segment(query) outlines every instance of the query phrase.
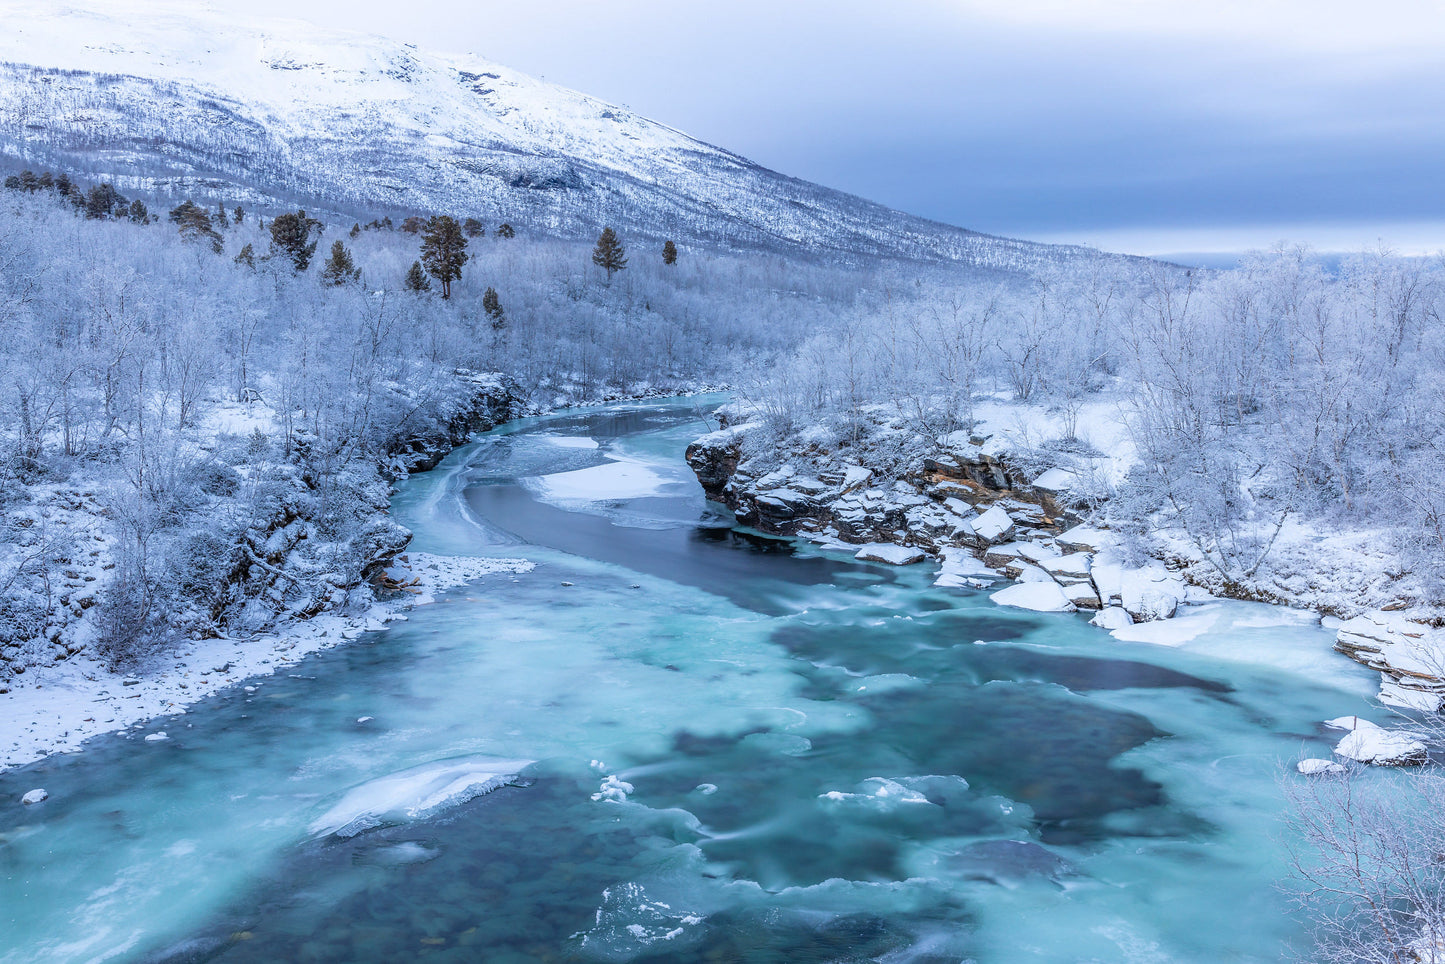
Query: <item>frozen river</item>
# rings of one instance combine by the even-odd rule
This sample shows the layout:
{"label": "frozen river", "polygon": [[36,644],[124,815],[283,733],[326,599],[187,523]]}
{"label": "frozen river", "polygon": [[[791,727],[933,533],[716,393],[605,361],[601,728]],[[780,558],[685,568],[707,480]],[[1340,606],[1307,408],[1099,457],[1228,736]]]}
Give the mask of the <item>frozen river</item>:
{"label": "frozen river", "polygon": [[[162,743],[113,736],[0,777],[0,961],[683,961],[1276,962],[1304,930],[1274,885],[1286,872],[1280,775],[1299,756],[1327,756],[1331,743],[1318,721],[1369,709],[1375,675],[1329,652],[1330,633],[1289,613],[1243,602],[1216,604],[1205,632],[1175,647],[1119,642],[1075,615],[1041,615],[995,607],[984,593],[933,588],[931,565],[895,569],[737,530],[702,495],[681,457],[687,442],[705,431],[706,398],[591,410],[511,424],[402,485],[393,507],[423,551],[532,559],[532,572],[494,576],[411,612],[409,621],[295,665],[246,694],[239,688],[145,729],[170,733]],[[41,808],[19,807],[19,794],[42,785],[52,796]]]}

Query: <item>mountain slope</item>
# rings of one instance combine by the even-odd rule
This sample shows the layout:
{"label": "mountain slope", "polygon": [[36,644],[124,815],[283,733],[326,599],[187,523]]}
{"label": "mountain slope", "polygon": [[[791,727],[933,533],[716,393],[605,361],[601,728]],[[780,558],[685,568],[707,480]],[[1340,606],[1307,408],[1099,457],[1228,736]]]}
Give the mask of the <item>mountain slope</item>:
{"label": "mountain slope", "polygon": [[330,31],[292,20],[252,26],[200,7],[134,10],[97,0],[42,9],[5,1],[0,9],[9,30],[0,36],[0,152],[26,163],[118,178],[120,185],[172,198],[191,195],[302,203],[339,211],[416,213],[450,211],[490,221],[509,220],[560,236],[585,237],[607,222],[637,234],[733,247],[951,261],[1004,270],[1031,270],[1047,263],[1097,257],[1089,250],[998,239],[902,214],[852,196],[781,175],[624,109],[479,59],[432,54],[380,38]]}

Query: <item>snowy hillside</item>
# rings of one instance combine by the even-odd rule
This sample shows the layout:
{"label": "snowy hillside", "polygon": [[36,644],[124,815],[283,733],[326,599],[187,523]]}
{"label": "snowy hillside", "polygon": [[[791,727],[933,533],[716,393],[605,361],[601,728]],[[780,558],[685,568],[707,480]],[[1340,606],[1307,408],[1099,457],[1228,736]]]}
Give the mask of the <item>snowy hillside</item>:
{"label": "snowy hillside", "polygon": [[1033,270],[1041,265],[1097,257],[1092,251],[994,238],[902,214],[852,196],[780,175],[624,109],[477,58],[436,55],[385,39],[331,31],[294,20],[251,25],[201,5],[169,8],[146,3],[143,12],[104,0],[48,5],[0,3],[0,153],[19,163],[116,179],[118,187],[178,200],[186,196],[295,203],[350,213],[449,211],[494,223],[505,220],[561,236],[584,237],[606,222],[636,234],[734,247],[955,261],[1002,270]]}

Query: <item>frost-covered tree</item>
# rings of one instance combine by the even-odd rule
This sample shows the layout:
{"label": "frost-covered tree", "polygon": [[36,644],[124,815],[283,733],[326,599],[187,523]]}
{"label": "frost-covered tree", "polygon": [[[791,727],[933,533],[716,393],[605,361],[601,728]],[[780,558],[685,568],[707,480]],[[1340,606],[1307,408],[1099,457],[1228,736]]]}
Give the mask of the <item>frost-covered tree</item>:
{"label": "frost-covered tree", "polygon": [[672,240],[667,240],[664,244],[662,250],[662,259],[664,264],[670,266],[676,264],[678,255],[678,250],[675,244]]}

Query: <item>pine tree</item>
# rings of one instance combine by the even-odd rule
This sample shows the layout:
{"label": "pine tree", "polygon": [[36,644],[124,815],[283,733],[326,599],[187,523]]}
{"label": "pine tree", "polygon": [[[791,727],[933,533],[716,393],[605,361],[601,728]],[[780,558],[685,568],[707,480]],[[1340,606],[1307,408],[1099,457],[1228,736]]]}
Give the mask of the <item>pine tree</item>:
{"label": "pine tree", "polygon": [[219,254],[223,249],[222,239],[214,229],[208,211],[188,200],[172,210],[168,216],[168,220],[177,225],[181,237],[188,241],[209,240],[213,251]]}
{"label": "pine tree", "polygon": [[19,190],[23,187],[19,175],[8,175],[4,181],[4,187],[9,190]]}
{"label": "pine tree", "polygon": [[403,221],[401,228],[404,232],[414,234],[420,233],[428,224],[427,220],[419,216],[410,216]]}
{"label": "pine tree", "polygon": [[49,190],[53,188],[54,184],[53,175],[47,171],[41,174],[37,180],[37,188],[44,190]]}
{"label": "pine tree", "polygon": [[354,240],[361,234],[362,229],[358,221],[349,232],[350,237]]}
{"label": "pine tree", "polygon": [[676,263],[678,255],[677,247],[672,240],[667,240],[664,244],[662,251],[663,264],[671,266]]}
{"label": "pine tree", "polygon": [[63,197],[69,197],[72,193],[75,187],[74,183],[66,172],[62,172],[56,180],[55,184],[57,193]]}
{"label": "pine tree", "polygon": [[21,172],[19,176],[21,190],[22,189],[28,192],[32,192],[38,189],[38,179],[34,172],[27,169]]}
{"label": "pine tree", "polygon": [[625,250],[614,230],[610,227],[605,227],[599,237],[592,255],[592,260],[594,264],[606,270],[609,283],[614,273],[625,269],[627,265]]}
{"label": "pine tree", "polygon": [[505,326],[505,314],[495,288],[489,286],[484,292],[482,300],[482,307],[491,320],[492,329],[500,331]]}
{"label": "pine tree", "polygon": [[451,291],[451,281],[461,279],[461,269],[468,259],[466,251],[467,241],[457,221],[449,215],[433,216],[426,224],[421,247],[421,260],[427,272],[441,282],[443,299],[449,299]]}
{"label": "pine tree", "polygon": [[514,237],[515,231],[509,223],[504,223],[497,228],[495,234],[499,237],[509,239]]}
{"label": "pine tree", "polygon": [[405,280],[405,287],[412,292],[419,293],[431,291],[431,281],[423,269],[420,261],[415,261],[407,273]]}
{"label": "pine tree", "polygon": [[213,220],[216,227],[224,229],[229,226],[229,218],[224,203],[218,201],[217,212]]}
{"label": "pine tree", "polygon": [[89,189],[85,197],[85,214],[88,219],[105,219],[111,216],[117,207],[127,204],[127,200],[109,184],[103,183]]}
{"label": "pine tree", "polygon": [[[303,209],[296,212],[279,215],[271,222],[270,230],[273,249],[278,249],[290,258],[296,271],[303,272],[307,270],[318,245],[321,225],[316,219],[309,218]],[[313,231],[318,235],[316,240],[310,239]]]}
{"label": "pine tree", "polygon": [[234,222],[237,226],[243,224],[245,212],[242,207],[238,205],[234,210],[233,215]]}
{"label": "pine tree", "polygon": [[248,242],[240,250],[233,260],[235,264],[244,266],[255,269],[255,258],[252,244]]}
{"label": "pine tree", "polygon": [[463,223],[463,230],[468,238],[474,238],[482,236],[486,233],[483,224],[477,219],[473,217],[468,217]]}
{"label": "pine tree", "polygon": [[128,217],[133,223],[142,224],[148,223],[149,219],[149,213],[145,204],[138,199],[131,202],[128,211]]}
{"label": "pine tree", "polygon": [[352,256],[339,239],[333,242],[330,254],[324,266],[322,273],[322,280],[325,285],[338,286],[359,280],[361,272],[354,264]]}

